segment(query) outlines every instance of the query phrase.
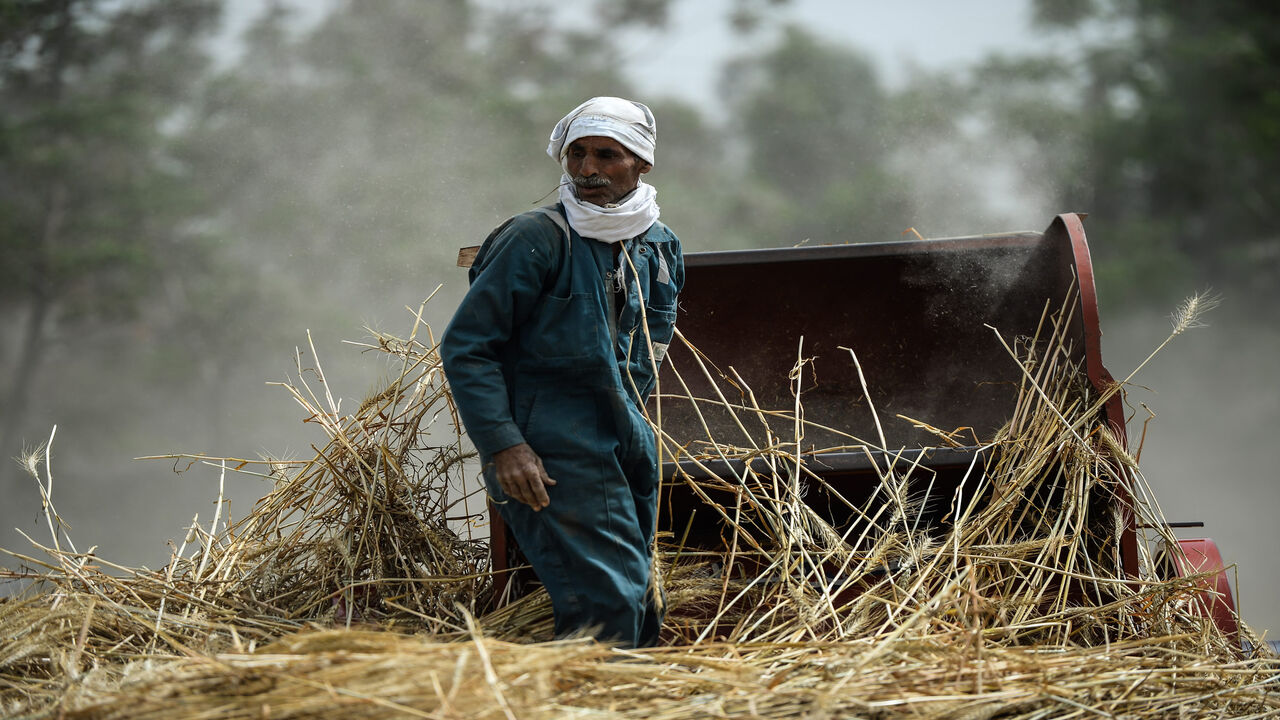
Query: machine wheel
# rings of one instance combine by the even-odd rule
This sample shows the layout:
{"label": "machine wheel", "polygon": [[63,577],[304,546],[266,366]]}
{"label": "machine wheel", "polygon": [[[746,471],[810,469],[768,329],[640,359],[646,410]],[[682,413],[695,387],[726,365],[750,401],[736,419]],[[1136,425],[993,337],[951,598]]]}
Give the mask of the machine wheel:
{"label": "machine wheel", "polygon": [[1163,548],[1156,558],[1158,576],[1164,578],[1187,577],[1195,575],[1204,575],[1196,581],[1202,588],[1198,602],[1200,614],[1212,619],[1218,629],[1233,639],[1238,639],[1239,629],[1236,617],[1234,600],[1224,562],[1215,541],[1209,538],[1178,539],[1176,549]]}

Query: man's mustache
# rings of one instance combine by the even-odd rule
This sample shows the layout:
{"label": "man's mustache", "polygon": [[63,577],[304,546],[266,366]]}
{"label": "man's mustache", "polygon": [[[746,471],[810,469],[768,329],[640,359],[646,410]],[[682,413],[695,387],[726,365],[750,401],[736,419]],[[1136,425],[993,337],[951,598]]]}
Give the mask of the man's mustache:
{"label": "man's mustache", "polygon": [[595,188],[607,186],[611,184],[611,180],[606,177],[597,175],[588,177],[573,177],[572,181],[575,186],[582,188]]}

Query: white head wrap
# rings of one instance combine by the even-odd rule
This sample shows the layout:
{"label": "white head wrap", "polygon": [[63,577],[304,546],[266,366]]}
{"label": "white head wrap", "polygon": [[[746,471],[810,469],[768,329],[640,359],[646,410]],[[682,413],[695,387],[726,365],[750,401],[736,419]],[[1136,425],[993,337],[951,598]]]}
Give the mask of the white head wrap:
{"label": "white head wrap", "polygon": [[594,97],[581,104],[559,121],[552,132],[547,150],[548,156],[561,163],[571,142],[583,137],[598,136],[613,138],[652,166],[656,141],[656,122],[649,108],[643,104],[615,97]]}
{"label": "white head wrap", "polygon": [[614,97],[596,97],[580,105],[558,122],[551,135],[547,153],[567,170],[561,179],[559,198],[564,206],[569,224],[582,236],[612,243],[642,235],[661,216],[654,188],[640,180],[635,190],[617,204],[604,207],[579,201],[566,166],[567,149],[572,142],[583,137],[607,137],[615,140],[652,166],[656,141],[656,122],[649,108],[640,103]]}

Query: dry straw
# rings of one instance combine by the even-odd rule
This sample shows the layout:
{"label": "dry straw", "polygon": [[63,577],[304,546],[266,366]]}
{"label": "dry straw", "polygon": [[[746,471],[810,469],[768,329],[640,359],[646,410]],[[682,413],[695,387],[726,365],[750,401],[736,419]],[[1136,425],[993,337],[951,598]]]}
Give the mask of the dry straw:
{"label": "dry straw", "polygon": [[[15,557],[23,569],[4,574],[26,588],[0,603],[0,706],[5,716],[88,718],[563,718],[844,717],[1053,718],[1280,717],[1280,662],[1260,649],[1248,652],[1204,618],[1196,579],[1157,578],[1152,548],[1172,540],[1136,463],[1099,419],[1103,398],[1086,383],[1063,340],[1068,314],[1046,315],[1040,335],[1009,350],[1025,372],[1016,410],[949,496],[946,524],[923,519],[935,488],[926,469],[883,441],[849,437],[841,450],[864,453],[875,463],[878,485],[868,499],[845,498],[807,459],[801,383],[789,408],[760,408],[742,379],[702,358],[672,374],[700,373],[716,390],[702,399],[665,387],[663,402],[730,413],[740,434],[681,446],[657,427],[666,455],[696,469],[673,480],[702,501],[693,513],[718,519],[723,545],[714,552],[689,545],[678,527],[660,537],[658,555],[669,609],[663,647],[627,651],[586,639],[550,640],[550,606],[540,591],[496,608],[483,528],[484,509],[433,339],[419,312],[406,340],[379,333],[365,346],[392,359],[395,378],[349,415],[340,414],[315,355],[286,388],[327,439],[306,462],[194,457],[216,469],[265,475],[274,487],[243,520],[193,524],[167,566],[157,571],[124,567],[75,549],[55,512],[49,446],[23,459],[42,491],[51,540]],[[1141,530],[1139,576],[1124,576],[1117,542],[1128,512]],[[820,489],[850,520],[833,523],[804,501]],[[939,446],[954,446],[955,438],[939,431]],[[777,435],[783,417],[794,436]],[[1267,647],[1245,629],[1251,647]],[[807,365],[800,348],[795,376]]]}

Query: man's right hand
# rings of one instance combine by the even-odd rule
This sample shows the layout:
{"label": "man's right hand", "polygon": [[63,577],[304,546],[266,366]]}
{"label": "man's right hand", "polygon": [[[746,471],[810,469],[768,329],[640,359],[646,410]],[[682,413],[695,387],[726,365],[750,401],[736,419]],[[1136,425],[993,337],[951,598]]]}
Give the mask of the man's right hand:
{"label": "man's right hand", "polygon": [[547,474],[540,459],[527,443],[522,443],[497,453],[493,457],[496,479],[503,490],[508,496],[528,505],[536,512],[549,505],[549,498],[545,487],[557,484]]}

